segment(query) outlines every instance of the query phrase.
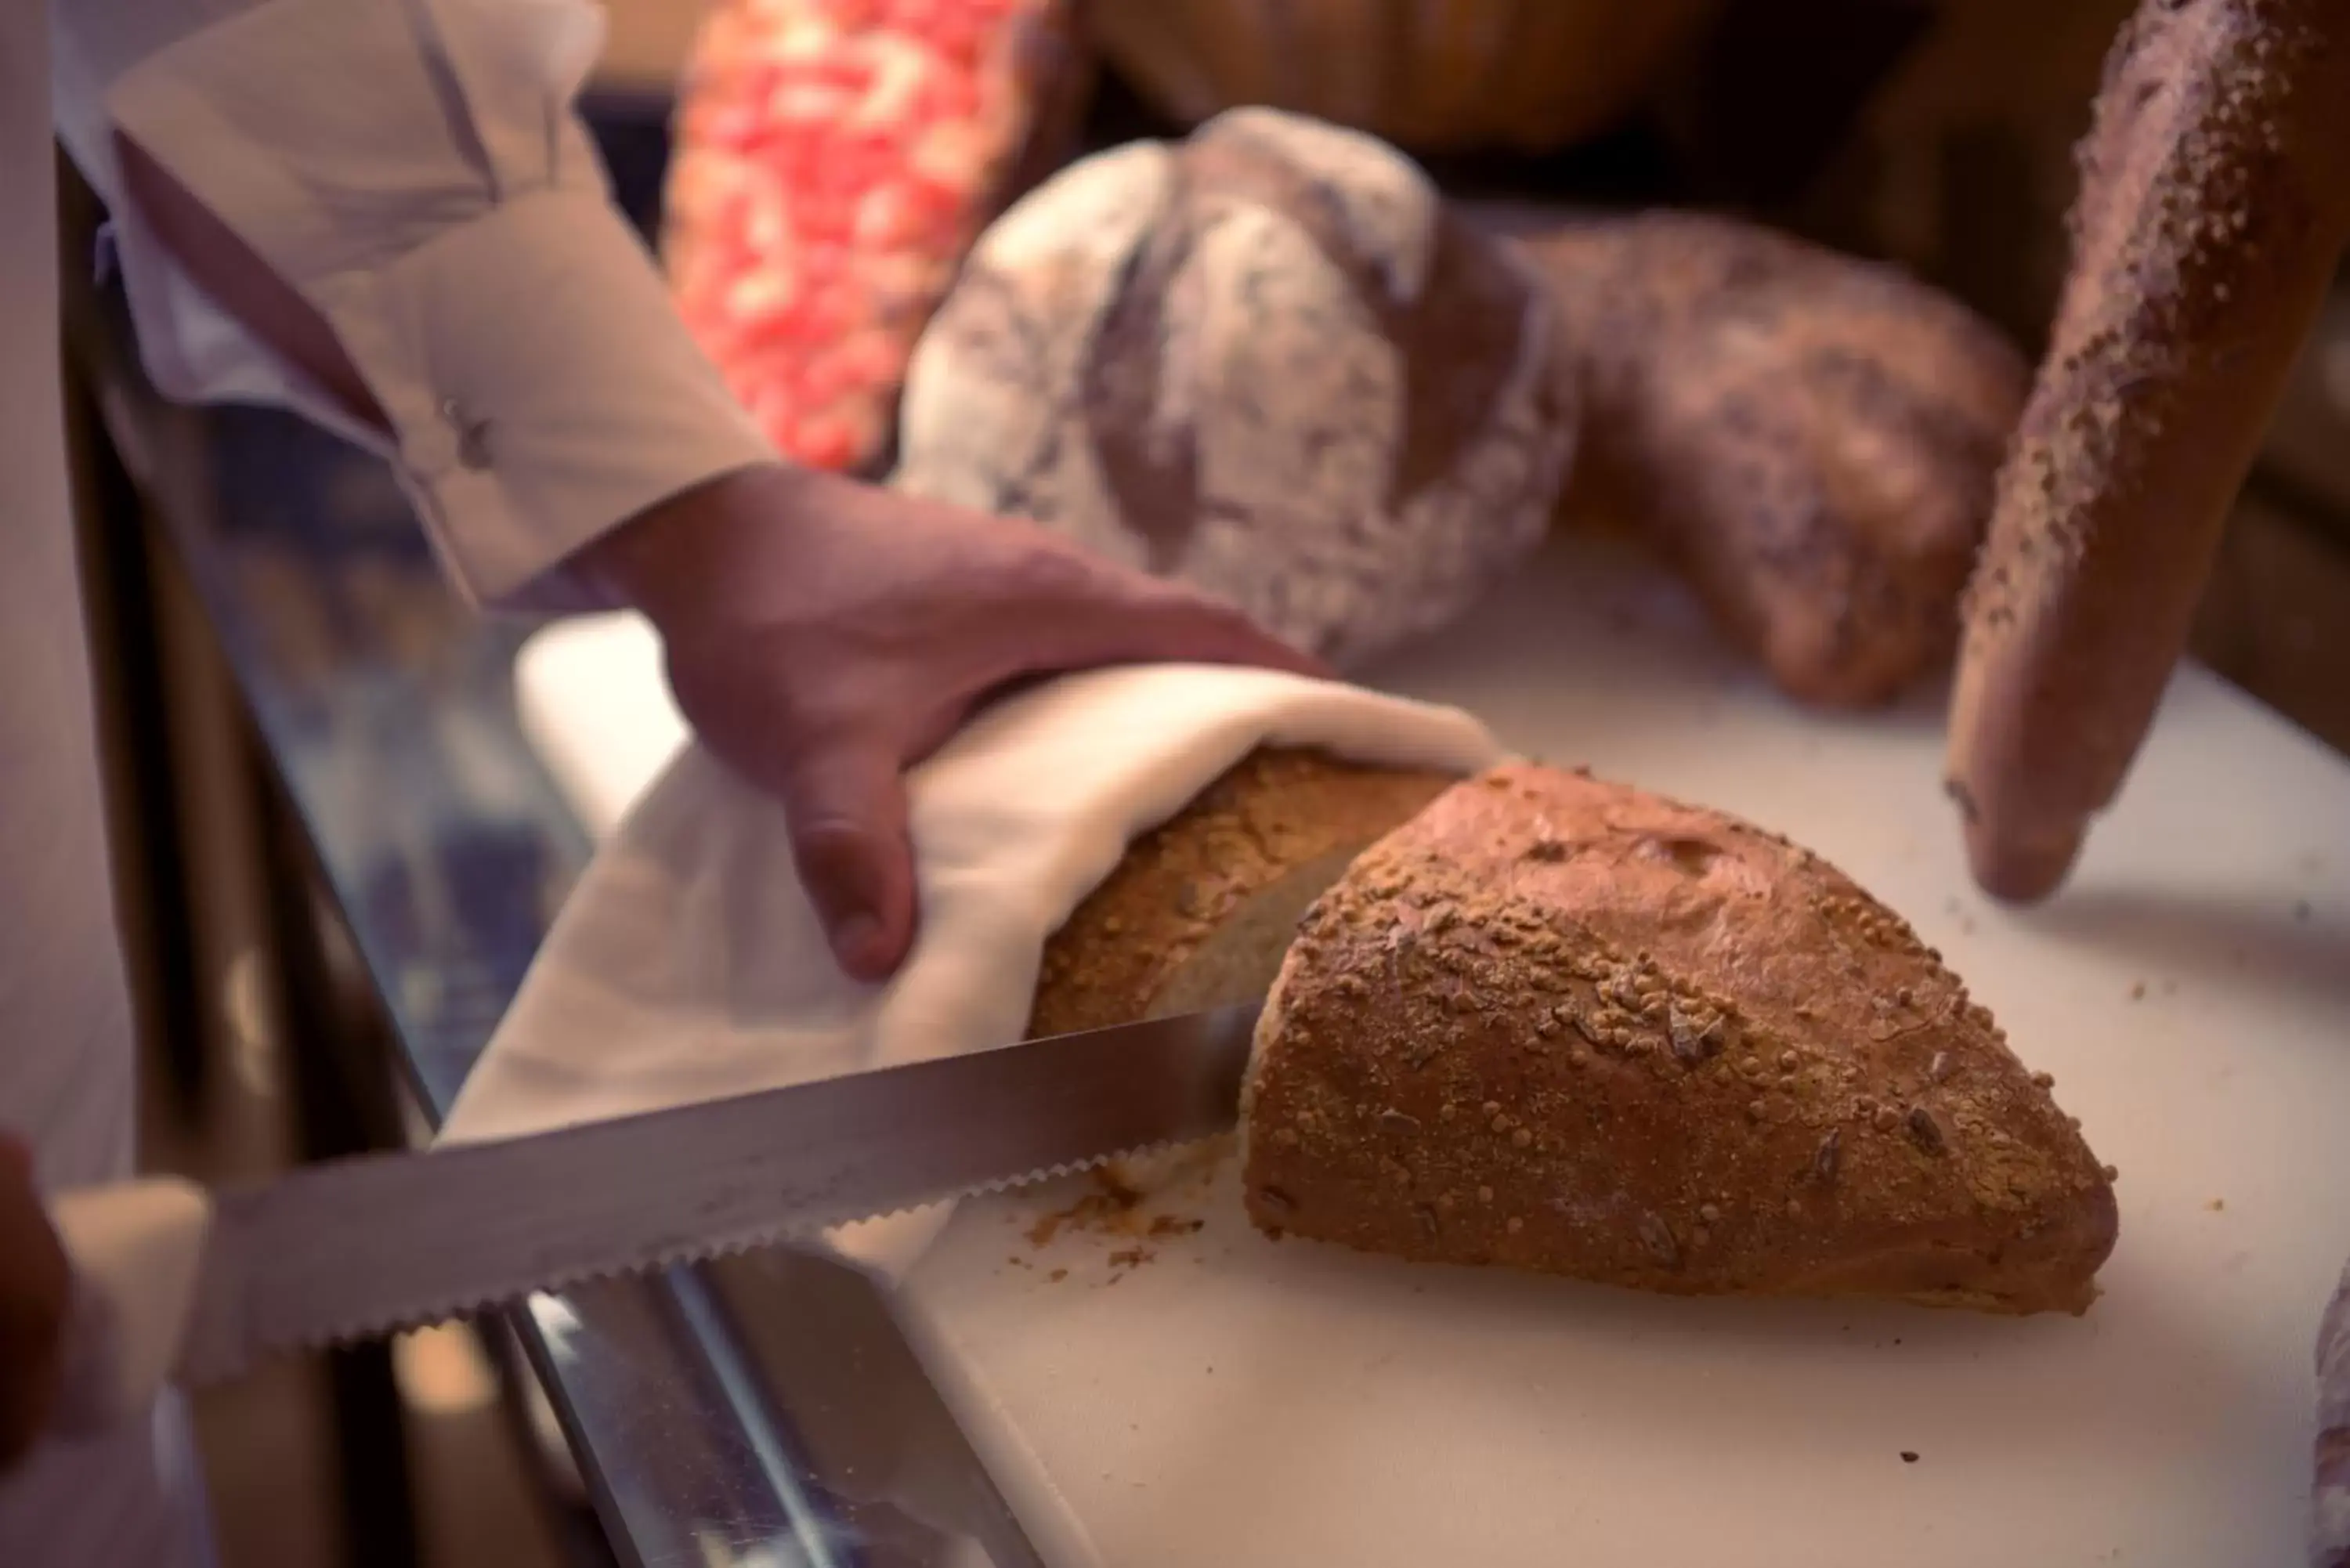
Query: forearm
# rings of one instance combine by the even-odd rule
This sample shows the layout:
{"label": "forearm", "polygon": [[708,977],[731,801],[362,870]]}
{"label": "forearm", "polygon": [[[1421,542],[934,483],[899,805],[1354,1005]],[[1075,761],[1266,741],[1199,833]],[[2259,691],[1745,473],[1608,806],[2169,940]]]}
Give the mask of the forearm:
{"label": "forearm", "polygon": [[825,552],[805,548],[825,514],[856,509],[857,500],[843,493],[866,489],[859,482],[822,470],[788,467],[777,462],[737,469],[681,491],[593,541],[577,556],[577,576],[600,600],[639,610],[669,637],[691,637],[698,626],[723,624],[747,617],[778,580],[823,575]]}

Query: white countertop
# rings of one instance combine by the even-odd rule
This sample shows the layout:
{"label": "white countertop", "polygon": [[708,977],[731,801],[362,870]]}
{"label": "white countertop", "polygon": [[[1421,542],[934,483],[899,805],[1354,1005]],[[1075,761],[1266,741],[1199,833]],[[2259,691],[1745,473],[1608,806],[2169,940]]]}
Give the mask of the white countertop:
{"label": "white countertop", "polygon": [[[2120,1177],[2121,1241],[2086,1318],[2009,1321],[1906,1308],[1669,1300],[1502,1273],[1417,1267],[1256,1236],[1241,1214],[1228,1170],[1168,1205],[1203,1230],[1148,1241],[1148,1263],[1112,1263],[1135,1241],[1067,1230],[1039,1248],[1023,1231],[1052,1201],[1035,1195],[969,1203],[903,1289],[903,1323],[1054,1568],[1544,1563],[1798,1566],[2298,1563],[2309,1469],[2312,1334],[2350,1244],[2350,765],[2205,673],[2181,672],[2121,805],[2097,827],[2074,883],[2041,911],[2002,911],[1971,888],[1939,781],[1939,701],[1874,717],[1824,717],[1792,707],[1715,639],[1679,589],[1613,545],[1562,540],[1464,627],[1372,672],[1371,683],[1473,709],[1516,747],[1742,814],[1810,845],[1904,913],[1993,1011]],[[615,619],[561,628],[526,651],[521,675],[525,722],[594,827],[605,831],[681,734],[642,627]]]}

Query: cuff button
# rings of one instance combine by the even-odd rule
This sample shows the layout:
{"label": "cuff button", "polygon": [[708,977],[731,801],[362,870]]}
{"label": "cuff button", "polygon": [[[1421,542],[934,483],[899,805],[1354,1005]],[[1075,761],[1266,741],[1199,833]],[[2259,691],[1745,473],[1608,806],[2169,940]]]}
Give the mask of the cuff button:
{"label": "cuff button", "polygon": [[447,399],[440,406],[440,412],[455,434],[457,462],[466,470],[477,472],[487,470],[492,466],[493,459],[490,443],[491,421],[473,417],[456,399]]}

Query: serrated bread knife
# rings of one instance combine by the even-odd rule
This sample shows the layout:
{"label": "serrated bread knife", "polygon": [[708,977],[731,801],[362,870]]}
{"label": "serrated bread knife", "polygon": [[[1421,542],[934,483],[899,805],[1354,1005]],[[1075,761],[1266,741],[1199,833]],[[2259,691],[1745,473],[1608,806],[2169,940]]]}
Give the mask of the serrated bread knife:
{"label": "serrated bread knife", "polygon": [[1259,1003],[1248,1004],[861,1073],[496,1142],[343,1159],[216,1191],[167,1179],[61,1192],[49,1204],[77,1272],[59,1431],[91,1430],[144,1407],[166,1382],[195,1386],[234,1377],[271,1353],[376,1337],[592,1279],[707,1258],[1088,1166],[1118,1155],[1202,1137],[1233,1127]]}

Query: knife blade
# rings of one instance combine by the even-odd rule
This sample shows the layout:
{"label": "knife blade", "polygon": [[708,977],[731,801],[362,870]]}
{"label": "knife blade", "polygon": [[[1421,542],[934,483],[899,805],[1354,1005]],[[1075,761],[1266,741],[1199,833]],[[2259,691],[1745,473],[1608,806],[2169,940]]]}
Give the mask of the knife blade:
{"label": "knife blade", "polygon": [[[78,1406],[136,1408],[163,1377],[192,1386],[234,1377],[270,1354],[374,1338],[590,1280],[701,1260],[1096,1165],[1109,1158],[1211,1136],[1233,1126],[1260,1002],[1049,1038],[481,1144],[347,1158],[188,1199],[140,1212],[110,1201],[148,1184],[62,1194],[51,1203],[84,1293],[68,1380]],[[170,1294],[174,1255],[184,1301],[168,1345],[156,1336],[157,1296]],[[192,1200],[209,1215],[198,1232],[179,1214]],[[122,1344],[134,1328],[149,1346],[142,1357]]]}

